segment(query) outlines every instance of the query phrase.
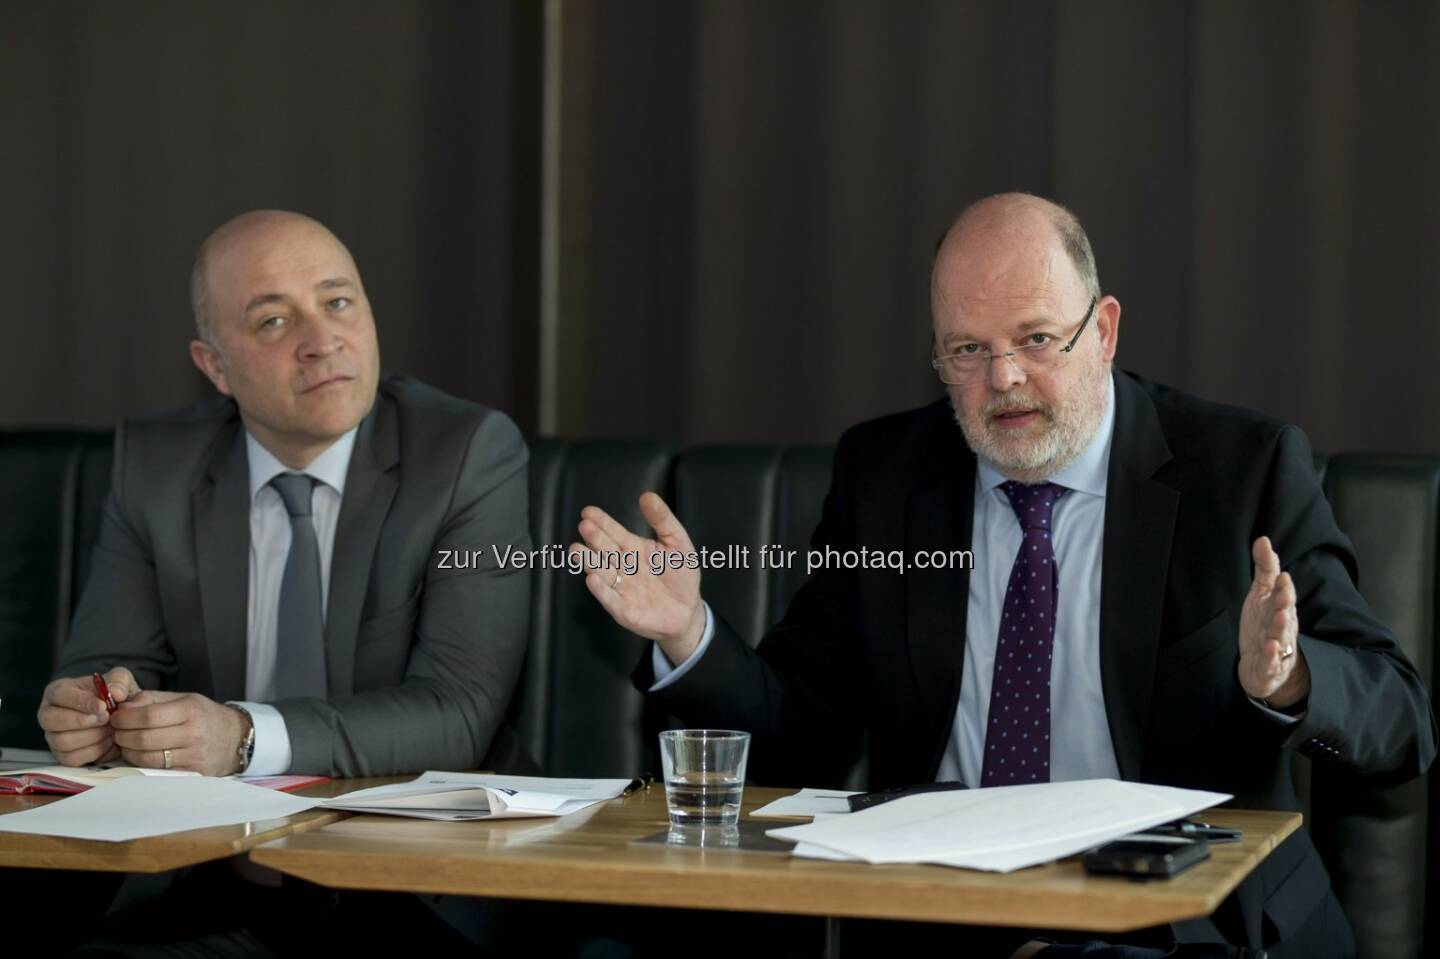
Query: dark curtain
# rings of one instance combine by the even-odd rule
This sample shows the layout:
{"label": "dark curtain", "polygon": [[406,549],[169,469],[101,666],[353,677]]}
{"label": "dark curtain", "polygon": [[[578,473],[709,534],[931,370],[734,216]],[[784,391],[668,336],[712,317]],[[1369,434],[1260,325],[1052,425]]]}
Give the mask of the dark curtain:
{"label": "dark curtain", "polygon": [[[1250,406],[1305,426],[1319,449],[1440,450],[1432,413],[1440,399],[1440,324],[1435,323],[1440,13],[1428,3],[858,0],[561,0],[589,49],[583,74],[565,78],[586,112],[563,136],[583,140],[584,163],[566,168],[562,276],[583,284],[561,321],[558,431],[569,435],[832,442],[846,424],[938,397],[928,371],[928,268],[935,237],[965,202],[1004,189],[1040,191],[1072,206],[1090,227],[1105,287],[1123,302],[1120,364],[1217,400]],[[542,2],[0,2],[0,177],[7,197],[0,225],[0,425],[105,425],[124,414],[185,401],[209,391],[184,356],[190,321],[184,284],[194,244],[219,221],[250,206],[292,206],[330,223],[355,251],[379,318],[385,364],[537,422]]]}
{"label": "dark curtain", "polygon": [[928,260],[939,232],[967,201],[1015,188],[1053,196],[1075,209],[1090,229],[1104,286],[1123,302],[1119,365],[1216,400],[1249,406],[1304,426],[1318,448],[1440,452],[1434,414],[1440,403],[1440,326],[1433,318],[1436,287],[1440,14],[1432,4],[1089,1],[1083,3],[815,0],[811,2],[606,0],[596,30],[593,288],[585,326],[593,360],[560,380],[584,410],[561,428],[586,435],[659,435],[689,441],[833,441],[847,424],[940,396],[928,370]]}
{"label": "dark curtain", "polygon": [[419,4],[334,0],[219,2],[39,2],[0,4],[0,179],[6,196],[0,221],[0,278],[5,290],[0,326],[0,427],[43,424],[109,426],[122,415],[189,402],[212,392],[187,359],[191,325],[187,286],[193,249],[210,230],[234,214],[259,206],[298,209],[327,223],[352,249],[374,307],[385,368],[413,373],[455,393],[534,418],[537,183],[540,13],[527,2],[430,2]]}

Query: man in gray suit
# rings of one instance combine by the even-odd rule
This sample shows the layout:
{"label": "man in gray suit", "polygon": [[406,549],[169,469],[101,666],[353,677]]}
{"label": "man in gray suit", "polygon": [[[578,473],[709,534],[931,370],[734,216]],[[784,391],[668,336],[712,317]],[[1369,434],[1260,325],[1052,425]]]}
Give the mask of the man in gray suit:
{"label": "man in gray suit", "polygon": [[[506,765],[514,736],[496,737],[523,660],[528,624],[529,574],[496,566],[491,546],[528,550],[526,448],[517,427],[505,415],[400,377],[381,377],[375,325],[355,263],[345,246],[323,225],[299,214],[258,210],[221,225],[200,247],[191,281],[197,333],[190,356],[222,396],[186,410],[129,420],[116,431],[113,479],[88,581],[54,680],[48,685],[37,717],[56,756],[71,766],[122,758],[137,766],[196,770],[207,775],[305,773],[350,777]],[[104,672],[117,708],[112,712],[93,690],[91,672]],[[460,570],[438,561],[445,549],[483,561]]]}

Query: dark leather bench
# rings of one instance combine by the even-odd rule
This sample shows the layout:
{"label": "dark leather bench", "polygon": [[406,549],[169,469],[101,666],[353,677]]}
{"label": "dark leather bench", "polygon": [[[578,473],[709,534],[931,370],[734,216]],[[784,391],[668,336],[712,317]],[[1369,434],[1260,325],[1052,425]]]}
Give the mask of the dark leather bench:
{"label": "dark leather bench", "polygon": [[[642,527],[635,499],[646,488],[664,492],[699,546],[715,547],[779,545],[804,552],[829,482],[830,450],[820,447],[730,446],[682,450],[652,442],[535,440],[531,446],[531,524],[537,545],[573,541],[580,507],[597,503],[634,528]],[[0,435],[0,695],[0,745],[39,746],[42,741],[32,717],[86,573],[110,465],[108,433],[20,432]],[[615,775],[656,769],[653,733],[667,721],[650,711],[628,678],[646,644],[614,626],[576,578],[562,572],[536,571],[529,659],[510,714],[520,734],[547,772],[556,775]],[[1430,811],[1438,807],[1426,780],[1387,789],[1311,768],[1297,755],[1296,771],[1307,818],[1366,957],[1421,957],[1440,950],[1440,929],[1428,927],[1429,906],[1440,887],[1440,829],[1429,833]],[[1405,651],[1432,684],[1440,586],[1437,576],[1440,528],[1440,458],[1345,454],[1316,458],[1328,496],[1360,555],[1362,593],[1405,643]],[[779,617],[804,575],[804,568],[762,570],[753,561],[749,568],[707,572],[704,593],[716,611],[753,639]]]}

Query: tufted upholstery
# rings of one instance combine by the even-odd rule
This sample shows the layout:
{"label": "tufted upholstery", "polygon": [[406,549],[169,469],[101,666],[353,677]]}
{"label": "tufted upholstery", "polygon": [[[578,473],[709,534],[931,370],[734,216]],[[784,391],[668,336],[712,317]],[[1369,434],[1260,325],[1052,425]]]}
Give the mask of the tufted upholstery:
{"label": "tufted upholstery", "polygon": [[[803,556],[829,482],[830,450],[822,447],[732,446],[677,450],[655,442],[537,440],[531,442],[531,525],[536,545],[572,542],[580,507],[593,502],[638,529],[637,495],[648,488],[664,492],[700,546],[719,549],[735,543],[751,549],[749,567],[706,573],[705,598],[743,634],[756,638],[781,615],[804,575]],[[0,744],[35,747],[43,743],[33,720],[35,705],[86,575],[110,465],[109,434],[73,432],[0,433],[0,698]],[[646,643],[616,628],[588,595],[582,581],[563,572],[538,571],[534,583],[531,643],[525,670],[511,708],[511,719],[546,772],[559,775],[612,775],[657,769],[653,734],[668,718],[652,714],[628,678]],[[1314,771],[1297,755],[1296,774],[1309,823],[1366,957],[1420,957],[1440,948],[1440,928],[1426,926],[1440,882],[1440,830],[1428,831],[1430,810],[1437,808],[1427,780],[1386,789],[1327,771]],[[1405,650],[1426,678],[1434,678],[1440,521],[1440,458],[1345,454],[1316,458],[1329,500],[1360,555],[1361,592],[1405,643]],[[761,570],[757,550],[768,543],[799,551],[795,567]]]}

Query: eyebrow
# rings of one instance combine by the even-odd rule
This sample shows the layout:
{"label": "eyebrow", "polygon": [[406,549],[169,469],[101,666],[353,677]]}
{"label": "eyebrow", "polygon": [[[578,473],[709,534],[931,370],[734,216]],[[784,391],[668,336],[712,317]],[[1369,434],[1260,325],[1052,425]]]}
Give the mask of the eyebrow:
{"label": "eyebrow", "polygon": [[[288,297],[275,291],[255,295],[246,305],[243,313],[248,314],[257,307],[271,304],[284,302]],[[333,277],[322,280],[315,284],[315,290],[329,290],[345,288],[354,288],[354,282],[344,277]]]}
{"label": "eyebrow", "polygon": [[1027,332],[1044,327],[1052,327],[1060,325],[1054,319],[1044,318],[1038,318],[1023,322],[1016,328],[1018,332],[1022,333]]}
{"label": "eyebrow", "polygon": [[[1024,322],[1015,327],[1012,335],[1020,336],[1040,328],[1049,327],[1053,328],[1060,325],[1054,320],[1045,318],[1036,318]],[[947,343],[956,340],[973,341],[976,337],[960,332],[951,332],[944,337],[943,342]]]}
{"label": "eyebrow", "polygon": [[267,293],[259,294],[252,298],[247,304],[243,313],[248,314],[258,306],[266,305],[279,302],[283,302],[286,298],[282,293]]}

